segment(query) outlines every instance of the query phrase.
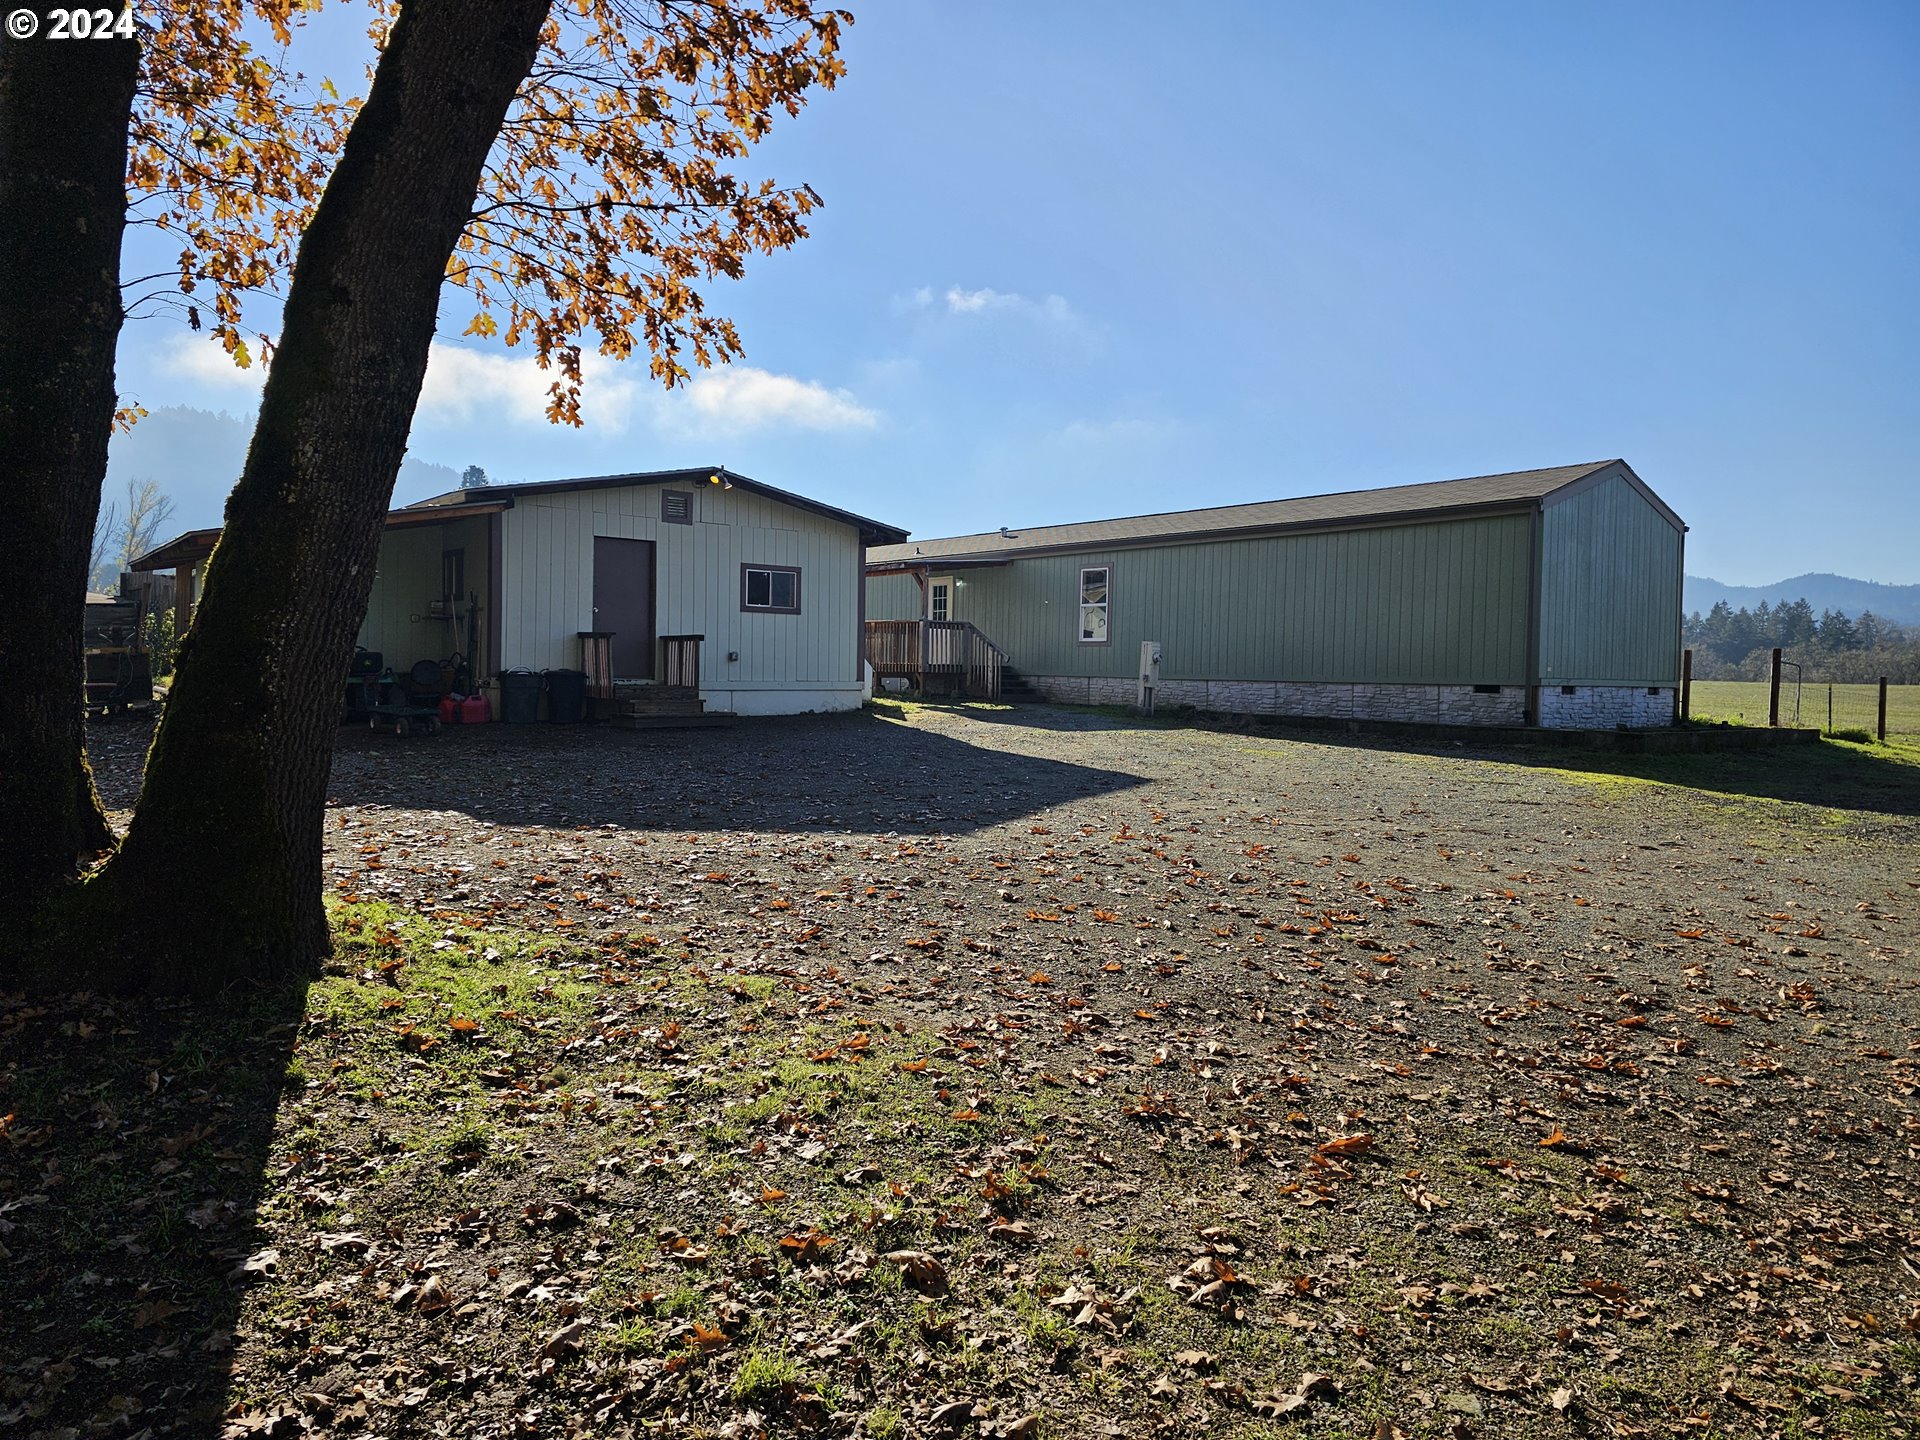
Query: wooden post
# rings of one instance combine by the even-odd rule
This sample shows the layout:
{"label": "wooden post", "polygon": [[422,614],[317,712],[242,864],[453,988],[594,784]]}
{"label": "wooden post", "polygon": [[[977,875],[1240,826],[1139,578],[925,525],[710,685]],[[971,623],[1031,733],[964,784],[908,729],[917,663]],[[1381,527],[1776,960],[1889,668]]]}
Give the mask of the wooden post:
{"label": "wooden post", "polygon": [[1683,649],[1683,656],[1680,701],[1680,718],[1684,721],[1690,719],[1690,700],[1693,657],[1692,648]]}
{"label": "wooden post", "polygon": [[1768,727],[1778,727],[1782,661],[1782,650],[1778,646],[1771,650],[1769,712]]}
{"label": "wooden post", "polygon": [[1887,718],[1888,678],[1883,676],[1879,678],[1877,735],[1880,742],[1885,744],[1887,735]]}

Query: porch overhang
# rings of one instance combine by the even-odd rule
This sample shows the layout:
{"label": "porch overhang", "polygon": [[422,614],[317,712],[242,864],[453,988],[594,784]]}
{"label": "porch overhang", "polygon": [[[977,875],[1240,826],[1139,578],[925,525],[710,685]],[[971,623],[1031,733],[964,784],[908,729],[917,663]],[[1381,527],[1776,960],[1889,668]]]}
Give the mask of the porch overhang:
{"label": "porch overhang", "polygon": [[918,557],[911,559],[869,563],[866,573],[870,577],[904,574],[923,576],[936,573],[943,574],[992,568],[1006,568],[1012,563],[1010,559],[984,560],[971,560],[948,562],[935,557]]}
{"label": "porch overhang", "polygon": [[[211,554],[222,532],[221,527],[188,531],[131,561],[130,569],[137,572],[168,570],[197,565]],[[502,500],[440,506],[427,510],[403,509],[388,511],[383,528],[391,530],[423,525],[443,524],[465,518],[496,514],[513,507],[511,497]]]}

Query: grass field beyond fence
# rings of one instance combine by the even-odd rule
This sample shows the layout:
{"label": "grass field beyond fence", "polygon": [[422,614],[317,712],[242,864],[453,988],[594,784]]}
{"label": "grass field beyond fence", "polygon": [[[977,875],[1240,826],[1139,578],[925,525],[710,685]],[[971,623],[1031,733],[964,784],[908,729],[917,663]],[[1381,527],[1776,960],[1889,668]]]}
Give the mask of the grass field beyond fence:
{"label": "grass field beyond fence", "polygon": [[[1874,684],[1833,684],[1806,682],[1799,687],[1799,717],[1794,720],[1794,687],[1789,678],[1783,678],[1781,697],[1781,724],[1828,729],[1828,690],[1832,690],[1832,728],[1840,731],[1861,730],[1873,733],[1877,723],[1878,687]],[[1765,681],[1695,681],[1691,691],[1691,712],[1694,719],[1736,721],[1765,726],[1768,716],[1769,686]],[[1890,685],[1888,691],[1888,738],[1920,739],[1920,685]]]}

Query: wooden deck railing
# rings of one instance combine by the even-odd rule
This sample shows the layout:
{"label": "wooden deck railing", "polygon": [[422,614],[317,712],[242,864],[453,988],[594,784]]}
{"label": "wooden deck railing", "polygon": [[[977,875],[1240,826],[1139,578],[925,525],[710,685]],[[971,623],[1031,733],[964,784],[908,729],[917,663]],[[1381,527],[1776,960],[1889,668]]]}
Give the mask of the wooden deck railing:
{"label": "wooden deck railing", "polygon": [[670,686],[683,686],[697,691],[700,684],[700,649],[704,636],[700,634],[660,636],[662,658],[661,683]]}
{"label": "wooden deck railing", "polygon": [[973,698],[998,699],[1007,655],[969,621],[904,620],[900,621],[866,621],[864,650],[877,678],[908,678],[923,692],[929,688],[954,689]]}

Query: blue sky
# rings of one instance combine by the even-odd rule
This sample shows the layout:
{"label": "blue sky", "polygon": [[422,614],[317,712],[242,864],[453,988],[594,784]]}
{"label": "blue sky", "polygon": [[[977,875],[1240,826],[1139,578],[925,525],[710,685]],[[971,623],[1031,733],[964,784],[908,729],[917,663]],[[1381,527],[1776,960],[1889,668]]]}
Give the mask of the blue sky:
{"label": "blue sky", "polygon": [[[1446,478],[1621,455],[1689,521],[1688,570],[1743,584],[1826,570],[1890,582],[1920,582],[1920,8],[1907,4],[1224,3],[1205,5],[887,1],[854,5],[846,81],[776,133],[754,165],[826,197],[809,241],[710,291],[711,307],[738,320],[748,357],[667,397],[634,365],[594,373],[584,431],[554,429],[538,417],[543,383],[522,355],[457,337],[468,310],[450,301],[410,456],[514,480],[715,463],[932,535]],[[168,321],[129,326],[119,372],[131,399],[251,414],[256,386]],[[301,60],[311,72],[353,73],[352,48],[324,34]],[[397,499],[418,498],[432,478],[406,476]],[[116,470],[139,464],[139,446],[122,443]]]}

